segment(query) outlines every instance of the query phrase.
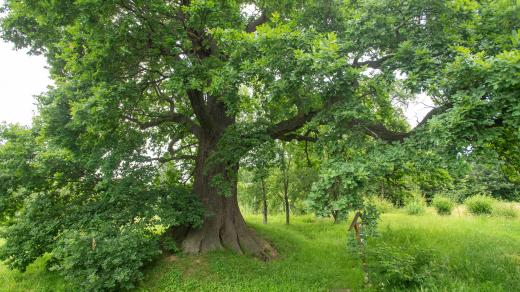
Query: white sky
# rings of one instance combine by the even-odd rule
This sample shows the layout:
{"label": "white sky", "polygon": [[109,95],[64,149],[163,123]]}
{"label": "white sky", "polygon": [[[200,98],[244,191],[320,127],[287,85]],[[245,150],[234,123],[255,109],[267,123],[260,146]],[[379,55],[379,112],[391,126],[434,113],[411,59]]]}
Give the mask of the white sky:
{"label": "white sky", "polygon": [[414,127],[424,118],[429,111],[431,111],[434,105],[433,102],[429,96],[421,92],[413,102],[409,102],[407,106],[403,109],[407,120],[410,125]]}
{"label": "white sky", "polygon": [[46,90],[47,86],[51,84],[48,71],[45,67],[47,64],[44,56],[31,56],[26,54],[26,50],[15,51],[12,44],[0,40],[0,122],[4,121],[10,123],[18,123],[30,126],[33,114],[36,110],[34,95],[38,95]]}
{"label": "white sky", "polygon": [[[32,118],[36,111],[35,100],[34,96],[44,92],[48,86],[52,84],[48,74],[46,59],[42,56],[37,56],[27,55],[25,50],[14,51],[12,44],[0,40],[0,122],[15,123],[19,123],[25,125],[30,125]],[[420,95],[417,101],[409,104],[405,110],[405,114],[409,123],[414,127],[431,109],[432,101],[425,95]]]}

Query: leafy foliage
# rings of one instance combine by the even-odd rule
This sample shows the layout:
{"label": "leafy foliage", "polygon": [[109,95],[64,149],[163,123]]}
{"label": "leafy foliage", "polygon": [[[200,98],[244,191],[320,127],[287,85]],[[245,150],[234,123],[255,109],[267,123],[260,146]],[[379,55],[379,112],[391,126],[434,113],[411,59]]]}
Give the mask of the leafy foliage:
{"label": "leafy foliage", "polygon": [[160,254],[157,237],[152,234],[146,234],[146,231],[135,226],[124,227],[119,230],[111,226],[98,226],[95,231],[88,232],[76,231],[65,232],[60,238],[52,252],[53,257],[49,263],[49,269],[59,271],[70,283],[78,283],[80,288],[87,291],[115,290],[135,288],[134,283],[143,277],[141,269],[145,264],[149,263]]}
{"label": "leafy foliage", "polygon": [[464,202],[465,206],[467,207],[469,212],[475,215],[482,215],[491,214],[496,203],[497,203],[496,200],[489,196],[484,194],[480,194],[472,197],[467,198]]}
{"label": "leafy foliage", "polygon": [[383,198],[377,197],[373,197],[375,198],[371,198],[370,201],[375,207],[380,214],[387,213],[388,213],[394,210],[395,208],[393,204],[387,200]]}
{"label": "leafy foliage", "polygon": [[360,209],[364,206],[363,197],[361,191],[363,187],[363,183],[368,179],[368,174],[364,169],[353,166],[355,165],[336,162],[325,165],[326,170],[321,172],[319,180],[313,186],[312,192],[309,196],[309,208],[321,216],[333,216],[335,221],[345,219],[350,210]]}
{"label": "leafy foliage", "polygon": [[455,204],[452,199],[446,196],[438,195],[434,197],[432,201],[432,205],[436,210],[439,215],[450,215],[452,211],[455,206]]}
{"label": "leafy foliage", "polygon": [[412,215],[422,215],[425,213],[426,209],[426,204],[423,198],[421,197],[416,197],[412,199],[411,199],[404,207],[407,214]]}
{"label": "leafy foliage", "polygon": [[461,201],[468,197],[482,193],[486,193],[495,198],[504,200],[517,201],[520,195],[520,189],[514,173],[510,172],[505,163],[495,158],[491,155],[480,155],[474,159],[480,160],[478,162],[474,161],[468,161],[464,171],[455,183],[455,187],[451,193]]}
{"label": "leafy foliage", "polygon": [[[0,152],[14,162],[25,164],[30,170],[13,171],[10,167],[20,167],[10,163],[2,164],[1,168],[6,182],[2,195],[11,205],[5,206],[2,213],[5,217],[4,223],[8,224],[1,236],[8,241],[1,247],[0,256],[10,267],[24,271],[28,265],[46,253],[51,253],[52,269],[60,272],[73,283],[81,284],[83,290],[114,290],[131,287],[141,276],[140,268],[161,253],[158,243],[161,234],[153,231],[159,225],[164,230],[174,226],[200,224],[202,213],[200,205],[192,196],[189,188],[169,183],[158,183],[166,176],[157,174],[156,179],[149,167],[135,168],[129,165],[121,166],[118,171],[127,175],[101,178],[90,170],[83,157],[78,157],[56,144],[40,142],[39,138],[42,133],[35,130],[22,130],[17,125],[3,128],[2,137],[8,141],[0,147]],[[25,152],[31,158],[22,158],[12,155]]]}
{"label": "leafy foliage", "polygon": [[[120,289],[140,278],[139,268],[158,253],[160,232],[178,226],[198,226],[214,213],[239,212],[211,202],[233,202],[235,207],[239,165],[245,165],[253,175],[252,183],[268,183],[272,208],[279,208],[279,190],[283,189],[283,204],[302,213],[308,211],[340,221],[352,210],[365,210],[367,224],[376,224],[377,213],[366,197],[379,195],[397,206],[405,205],[416,214],[424,207],[417,193],[429,200],[439,193],[450,191],[462,199],[481,190],[511,200],[518,196],[520,150],[519,117],[519,7],[515,1],[311,1],[31,1],[6,0],[1,25],[1,37],[48,59],[55,86],[38,98],[39,113],[31,129],[2,125],[0,132],[0,220],[7,225],[1,256],[12,267],[24,270],[31,261],[48,252],[54,255],[53,267],[76,281],[83,278],[87,289]],[[414,100],[420,92],[430,96],[435,107],[417,127],[411,130],[399,105]],[[94,237],[113,246],[100,245],[98,254],[85,244]],[[242,201],[256,206],[256,189],[242,188],[249,195]],[[277,150],[275,140],[294,141],[282,155]],[[130,258],[128,269],[117,268],[124,258]],[[486,183],[473,184],[483,176],[492,178]],[[480,156],[489,158],[490,165],[478,162]],[[103,254],[118,253],[103,261]],[[307,143],[317,142],[309,152]],[[416,278],[408,270],[406,278]]]}
{"label": "leafy foliage", "polygon": [[382,243],[377,246],[372,247],[369,251],[369,266],[372,278],[372,282],[376,283],[378,287],[386,290],[399,288],[402,289],[409,289],[419,286],[426,287],[434,281],[435,275],[442,268],[436,261],[434,252],[428,249],[416,247],[410,250],[404,250],[396,246],[388,245]]}

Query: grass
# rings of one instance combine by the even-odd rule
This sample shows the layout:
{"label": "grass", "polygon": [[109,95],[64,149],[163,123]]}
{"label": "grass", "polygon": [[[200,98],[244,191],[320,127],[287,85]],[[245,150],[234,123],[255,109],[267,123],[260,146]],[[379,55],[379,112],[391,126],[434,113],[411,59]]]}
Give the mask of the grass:
{"label": "grass", "polygon": [[383,222],[380,227],[382,236],[377,240],[396,246],[400,246],[405,250],[417,246],[432,248],[435,254],[435,260],[443,267],[439,273],[435,275],[431,290],[447,291],[516,291],[520,286],[520,221],[503,219],[491,217],[465,217],[428,215],[411,218],[403,214],[389,214],[383,216]]}
{"label": "grass", "polygon": [[[330,220],[294,217],[290,226],[283,225],[283,216],[271,216],[268,226],[261,224],[261,217],[249,215],[246,219],[252,227],[275,245],[279,253],[279,258],[268,263],[246,256],[241,256],[226,252],[215,252],[202,256],[179,256],[162,259],[146,271],[147,277],[138,287],[137,291],[319,291],[374,290],[380,285],[376,283],[370,288],[363,286],[363,276],[358,259],[346,250],[346,223],[334,225]],[[433,252],[433,259],[440,268],[425,289],[432,291],[514,291],[520,288],[520,220],[485,216],[470,216],[454,211],[451,216],[438,216],[429,208],[424,216],[411,216],[399,211],[383,215],[379,227],[381,236],[369,241],[369,249],[383,242],[406,252],[418,247],[427,248]],[[45,259],[40,259],[23,274],[8,270],[0,264],[0,291],[68,291],[60,276],[43,270]]]}
{"label": "grass", "polygon": [[268,225],[261,224],[261,216],[248,216],[247,219],[251,226],[255,228],[259,234],[273,243],[281,256],[276,260],[266,263],[247,256],[239,256],[226,252],[215,252],[202,257],[178,257],[174,266],[166,261],[155,267],[149,272],[150,278],[142,284],[140,291],[294,291],[326,291],[330,289],[361,289],[363,282],[363,275],[356,260],[346,253],[346,231],[344,224],[334,225],[328,220],[317,220],[313,223],[308,223],[308,218],[294,218],[290,226],[283,225],[283,216],[271,216]]}
{"label": "grass", "polygon": [[[45,271],[45,263],[48,257],[44,256],[33,263],[34,264],[29,265],[25,273],[23,273],[16,271],[10,270],[4,265],[0,263],[0,291],[18,292],[33,291],[44,292],[65,291],[66,284],[62,278],[57,273]],[[0,246],[4,241],[0,238]]]}

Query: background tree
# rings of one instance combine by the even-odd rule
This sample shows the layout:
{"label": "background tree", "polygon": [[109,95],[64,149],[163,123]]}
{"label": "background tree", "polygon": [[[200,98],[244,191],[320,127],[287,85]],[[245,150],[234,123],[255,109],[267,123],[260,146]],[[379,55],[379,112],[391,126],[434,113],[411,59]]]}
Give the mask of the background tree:
{"label": "background tree", "polygon": [[[248,194],[249,200],[242,200],[242,202],[249,203],[249,205],[253,204],[253,210],[255,210],[259,200],[261,203],[261,210],[263,218],[263,223],[267,225],[268,217],[268,177],[270,173],[270,169],[275,163],[275,144],[267,142],[251,151],[242,160],[242,164],[247,170],[251,176],[250,182],[253,186],[251,188],[243,190],[243,194]],[[259,198],[258,200],[258,194],[260,194]]]}
{"label": "background tree", "polygon": [[[313,160],[317,160],[315,153],[311,152],[310,146],[306,152],[304,143],[289,143],[287,141],[283,147],[280,143],[268,143],[264,146],[256,148],[249,153],[241,162],[242,167],[240,174],[239,185],[240,205],[249,210],[257,212],[264,206],[273,212],[277,213],[286,211],[287,201],[291,213],[296,214],[305,214],[307,210],[304,203],[311,189],[312,184],[316,179],[317,172],[315,167],[316,161],[311,166],[306,158],[312,157]],[[264,205],[261,201],[264,196],[269,199],[269,204]],[[290,163],[287,163],[289,155]],[[281,156],[285,154],[285,158]]]}
{"label": "background tree", "polygon": [[282,196],[283,204],[285,215],[285,224],[290,224],[290,205],[289,201],[290,181],[290,171],[292,163],[292,157],[290,152],[286,150],[287,147],[285,143],[281,143],[279,146],[278,156],[279,164],[281,175],[280,177],[282,181]]}

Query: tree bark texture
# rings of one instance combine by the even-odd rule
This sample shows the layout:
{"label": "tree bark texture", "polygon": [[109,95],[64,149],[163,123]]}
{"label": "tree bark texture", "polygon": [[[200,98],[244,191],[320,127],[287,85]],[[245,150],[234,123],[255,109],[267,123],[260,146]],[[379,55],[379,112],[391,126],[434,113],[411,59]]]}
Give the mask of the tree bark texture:
{"label": "tree bark texture", "polygon": [[[251,254],[266,260],[276,256],[276,252],[269,243],[257,236],[254,231],[248,228],[238,206],[237,197],[237,185],[238,165],[212,165],[208,168],[208,160],[212,153],[216,150],[218,139],[202,135],[199,139],[199,145],[194,178],[194,191],[204,206],[206,213],[203,224],[200,228],[188,229],[182,237],[182,249],[187,253],[202,253],[215,250],[229,249],[241,254]],[[222,194],[220,189],[212,185],[212,179],[217,175],[222,177],[229,186],[229,194]]]}

